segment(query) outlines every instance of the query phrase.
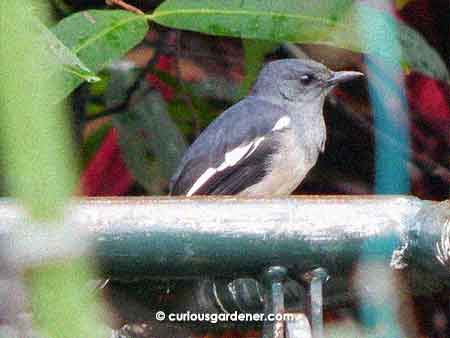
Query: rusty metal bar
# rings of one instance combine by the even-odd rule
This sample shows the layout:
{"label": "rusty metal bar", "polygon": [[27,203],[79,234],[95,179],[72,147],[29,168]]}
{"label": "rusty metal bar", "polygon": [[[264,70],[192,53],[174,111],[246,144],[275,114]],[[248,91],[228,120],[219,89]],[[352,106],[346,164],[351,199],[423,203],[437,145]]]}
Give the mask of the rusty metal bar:
{"label": "rusty metal bar", "polygon": [[[320,266],[326,269],[331,277],[347,275],[363,250],[367,254],[384,256],[386,264],[398,268],[410,266],[421,271],[430,272],[433,284],[448,285],[450,280],[440,278],[449,273],[449,202],[429,202],[410,197],[391,196],[377,197],[360,196],[354,197],[332,196],[326,197],[304,196],[299,197],[271,199],[204,198],[111,198],[83,199],[73,202],[67,216],[67,222],[72,225],[72,234],[84,234],[75,243],[80,242],[85,235],[94,242],[96,256],[104,275],[114,279],[129,280],[153,278],[194,278],[204,276],[230,277],[257,276],[269,266],[278,265],[288,267],[291,272],[305,272]],[[0,235],[7,236],[18,225],[26,222],[24,214],[16,204],[9,200],[1,200],[0,205]],[[32,233],[24,228],[22,237],[34,238]],[[59,242],[50,234],[47,243]],[[50,251],[50,246],[41,249]]]}

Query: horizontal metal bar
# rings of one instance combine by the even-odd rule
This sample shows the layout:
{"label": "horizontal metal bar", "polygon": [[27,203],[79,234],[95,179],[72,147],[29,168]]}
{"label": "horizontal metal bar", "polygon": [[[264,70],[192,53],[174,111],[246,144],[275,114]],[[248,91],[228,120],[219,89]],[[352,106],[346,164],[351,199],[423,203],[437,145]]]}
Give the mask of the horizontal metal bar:
{"label": "horizontal metal bar", "polygon": [[[367,254],[384,257],[386,263],[398,268],[410,265],[428,270],[433,269],[432,275],[448,274],[448,249],[449,233],[445,225],[449,218],[448,201],[440,203],[425,201],[410,197],[331,196],[327,197],[304,196],[276,199],[200,198],[99,198],[74,201],[69,208],[67,223],[71,225],[72,234],[84,234],[94,242],[96,256],[104,275],[114,279],[175,278],[193,278],[207,275],[228,277],[257,275],[270,265],[282,265],[300,273],[320,266],[328,270],[331,275],[344,275],[348,273],[363,251]],[[26,222],[23,211],[11,200],[3,200],[0,204],[0,234],[6,235],[19,224]],[[30,230],[24,229],[22,237],[34,238]]]}

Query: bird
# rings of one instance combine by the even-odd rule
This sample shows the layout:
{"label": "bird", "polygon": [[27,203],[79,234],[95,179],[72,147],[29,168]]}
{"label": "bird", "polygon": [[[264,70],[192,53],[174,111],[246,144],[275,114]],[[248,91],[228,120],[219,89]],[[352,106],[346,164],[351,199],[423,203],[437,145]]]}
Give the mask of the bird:
{"label": "bird", "polygon": [[359,71],[332,71],[321,63],[308,59],[282,59],[269,62],[262,68],[248,96],[224,111],[204,130],[184,154],[169,184],[169,194],[189,196],[200,195],[236,195],[250,197],[272,197],[289,195],[296,189],[317,161],[320,154],[324,151],[326,139],[326,128],[323,113],[323,108],[326,96],[337,84],[365,76]]}

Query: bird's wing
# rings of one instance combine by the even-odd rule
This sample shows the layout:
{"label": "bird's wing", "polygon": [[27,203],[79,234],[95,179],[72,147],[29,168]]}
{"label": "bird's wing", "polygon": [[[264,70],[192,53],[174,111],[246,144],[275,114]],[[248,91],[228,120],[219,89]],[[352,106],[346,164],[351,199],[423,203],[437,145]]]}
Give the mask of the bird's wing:
{"label": "bird's wing", "polygon": [[227,110],[206,129],[188,150],[184,156],[178,169],[171,181],[171,195],[231,195],[236,194],[257,183],[266,175],[270,158],[277,149],[277,134],[290,127],[290,117],[281,107],[267,101],[253,97],[248,97]]}

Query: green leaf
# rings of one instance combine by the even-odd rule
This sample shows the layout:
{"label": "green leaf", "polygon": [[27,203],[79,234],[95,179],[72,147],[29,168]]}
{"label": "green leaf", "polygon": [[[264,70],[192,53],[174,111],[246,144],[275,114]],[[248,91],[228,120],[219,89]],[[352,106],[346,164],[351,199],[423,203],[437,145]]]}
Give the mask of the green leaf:
{"label": "green leaf", "polygon": [[109,132],[111,128],[111,123],[107,122],[99,127],[84,141],[82,146],[83,152],[83,166],[86,167],[86,166],[95,154],[98,149]]}
{"label": "green leaf", "polygon": [[[363,5],[353,5],[351,0],[338,1],[334,0],[303,1],[297,0],[271,1],[249,0],[232,0],[228,1],[206,0],[191,1],[187,0],[166,0],[148,17],[160,24],[174,28],[197,31],[215,35],[267,40],[283,42],[313,43],[324,44],[359,52],[369,53],[389,61],[396,57],[376,44],[369,43],[362,38],[361,31],[365,27],[369,29],[375,40],[392,39],[386,33],[384,27],[376,24],[396,19],[386,13]],[[437,52],[425,41],[421,35],[397,20],[399,41],[402,49],[402,62],[406,62],[410,67],[440,79],[449,79],[448,72]],[[361,16],[372,19],[367,22],[362,22]]]}
{"label": "green leaf", "polygon": [[65,64],[64,71],[77,77],[83,81],[92,82],[97,82],[101,80],[100,77],[97,76],[86,68],[78,67],[80,66],[75,67],[71,65],[66,65]]}
{"label": "green leaf", "polygon": [[351,6],[352,0],[334,1],[327,0],[317,1],[305,1],[291,0],[285,1],[234,0],[226,1],[206,0],[193,1],[187,0],[165,0],[153,13],[149,18],[161,24],[172,27],[203,32],[216,35],[231,36],[254,39],[263,39],[277,41],[302,41],[315,42],[321,40],[333,29],[340,26],[339,19],[343,17]]}
{"label": "green leaf", "polygon": [[150,92],[141,98],[129,111],[112,117],[113,124],[117,129],[119,133],[119,144],[123,152],[123,157],[128,167],[131,171],[134,177],[150,192],[155,192],[155,188],[157,181],[162,181],[163,185],[167,185],[168,181],[173,174],[186,148],[186,144],[178,129],[169,116],[167,112],[167,106],[159,93],[155,92]]}
{"label": "green leaf", "polygon": [[[42,219],[60,215],[66,199],[73,191],[76,179],[70,132],[66,114],[62,106],[48,104],[61,82],[60,62],[54,58],[58,55],[69,62],[76,61],[65,48],[60,48],[59,43],[51,34],[47,34],[46,29],[22,2],[18,6],[1,2],[0,11],[0,46],[8,46],[8,48],[0,48],[1,79],[0,84],[0,136],[2,143],[2,159],[10,192],[24,201],[31,214]],[[47,48],[55,42],[54,51],[49,52]],[[11,12],[11,16],[4,14]]]}
{"label": "green leaf", "polygon": [[[52,32],[57,36],[70,51],[76,55],[90,71],[96,73],[113,61],[119,58],[136,45],[143,39],[148,29],[147,18],[142,15],[137,15],[129,12],[117,10],[92,10],[77,13],[65,18],[52,28]],[[74,69],[68,66],[64,82],[64,86],[57,96],[66,96],[85,80],[95,80],[95,78],[87,77],[80,67]]]}
{"label": "green leaf", "polygon": [[[167,184],[187,147],[184,139],[177,127],[170,117],[166,103],[158,92],[150,91],[148,87],[144,85],[134,94],[132,107],[112,116],[113,125],[117,128],[119,135],[119,146],[121,147],[123,159],[137,181],[151,193],[162,193],[157,188]],[[127,69],[115,63],[114,67],[109,67],[111,79],[106,94],[106,101],[108,106],[115,106],[123,102],[126,91],[136,80],[137,73],[131,69]]]}
{"label": "green leaf", "polygon": [[[29,1],[0,1],[0,139],[2,167],[9,193],[21,202],[28,215],[26,224],[17,224],[11,243],[23,241],[23,226],[43,231],[52,228],[67,232],[62,221],[67,200],[73,193],[76,181],[76,168],[68,120],[64,108],[59,105],[49,105],[50,98],[61,83],[59,76],[60,63],[56,61],[55,68],[51,67],[55,54],[48,47],[47,42],[55,41],[51,35],[43,36],[36,19],[28,8]],[[99,325],[98,308],[82,289],[87,280],[92,279],[86,258],[75,262],[67,260],[44,266],[30,268],[27,272],[28,284],[27,304],[32,311],[34,329],[39,330],[39,336],[68,338],[105,337],[105,329]],[[71,60],[72,56],[63,47],[62,51],[63,59]],[[36,244],[46,251],[47,243]],[[49,82],[49,77],[55,80]],[[7,253],[15,255],[13,251]]]}
{"label": "green leaf", "polygon": [[[82,81],[86,80],[92,82],[98,80],[94,73],[68,48],[44,25],[36,18],[32,15],[28,14],[29,10],[25,9],[22,15],[23,23],[35,32],[35,37],[32,43],[32,50],[36,57],[31,60],[34,64],[35,77],[50,82],[59,81],[61,76],[72,77],[76,80]],[[58,95],[59,91],[64,88],[64,81],[58,86],[49,98],[53,102],[57,103],[61,99]],[[55,96],[55,99],[50,98]]]}
{"label": "green leaf", "polygon": [[53,262],[34,268],[27,281],[33,292],[29,295],[33,311],[33,323],[39,329],[40,337],[77,338],[101,338],[108,337],[111,331],[102,321],[102,310],[99,302],[94,302],[92,291],[85,286],[94,278],[88,267],[93,263],[86,258],[81,258],[71,261]]}
{"label": "green leaf", "polygon": [[402,24],[398,26],[398,33],[399,43],[402,48],[402,58],[401,62],[405,64],[411,69],[420,71],[422,73],[434,78],[446,81],[450,80],[448,69],[437,51],[433,47],[429,45],[425,38],[416,31],[407,25]]}
{"label": "green leaf", "polygon": [[263,65],[264,61],[265,55],[271,51],[274,50],[277,45],[276,43],[260,40],[243,40],[245,64],[246,68],[245,77],[240,89],[240,97],[247,95],[251,87]]}

